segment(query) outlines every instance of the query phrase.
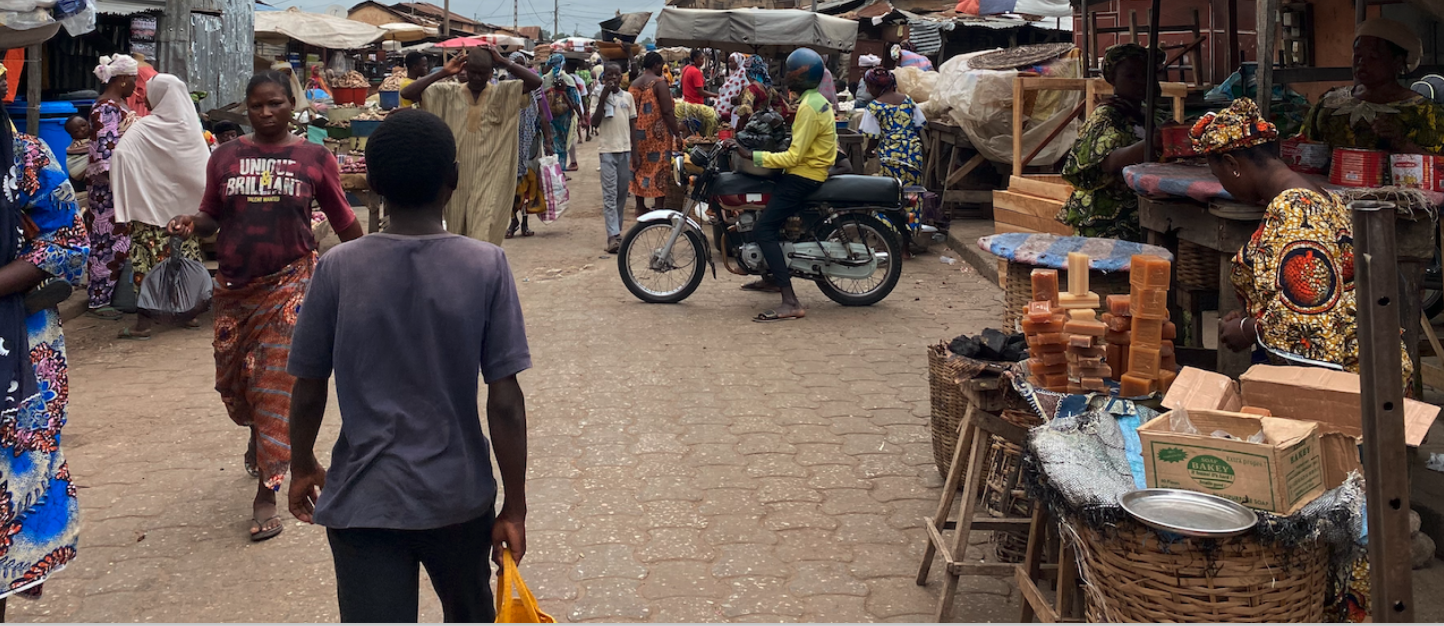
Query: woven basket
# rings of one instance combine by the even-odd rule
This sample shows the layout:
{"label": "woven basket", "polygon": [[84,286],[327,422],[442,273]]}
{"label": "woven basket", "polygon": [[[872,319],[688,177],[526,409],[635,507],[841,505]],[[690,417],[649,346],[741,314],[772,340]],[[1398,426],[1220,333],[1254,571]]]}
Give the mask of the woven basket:
{"label": "woven basket", "polygon": [[[1162,545],[1158,534],[1129,519],[1103,534],[1083,524],[1072,524],[1080,555],[1080,570],[1086,583],[1087,617],[1089,622],[1277,622],[1294,623],[1323,621],[1327,578],[1327,550],[1318,543],[1291,548],[1261,545],[1252,535],[1220,540],[1185,539]],[[1206,544],[1215,544],[1212,550],[1204,551]]]}
{"label": "woven basket", "polygon": [[[1008,261],[1004,287],[1005,291],[1004,332],[1021,332],[1017,325],[1027,304],[1032,300],[1031,271],[1037,268],[1030,265]],[[1109,295],[1130,293],[1129,274],[1125,272],[1106,273],[1094,270],[1089,272],[1089,289],[1100,296],[1100,308],[1104,299]],[[1066,271],[1060,271],[1060,288],[1066,288]]]}
{"label": "woven basket", "polygon": [[1217,290],[1221,253],[1201,245],[1179,239],[1178,256],[1175,264],[1176,284],[1186,289],[1202,289]]}
{"label": "woven basket", "polygon": [[[968,373],[969,368],[976,372],[979,362],[965,359],[950,359],[950,352],[945,344],[940,343],[929,347],[928,353],[931,414],[930,423],[934,460],[939,473],[945,477],[950,469],[952,458],[959,436],[959,426],[966,414],[970,402],[960,385],[977,374]],[[1027,402],[1009,385],[1003,385],[1000,389],[989,392],[988,405],[983,409],[998,412],[1008,409],[1023,409]]]}

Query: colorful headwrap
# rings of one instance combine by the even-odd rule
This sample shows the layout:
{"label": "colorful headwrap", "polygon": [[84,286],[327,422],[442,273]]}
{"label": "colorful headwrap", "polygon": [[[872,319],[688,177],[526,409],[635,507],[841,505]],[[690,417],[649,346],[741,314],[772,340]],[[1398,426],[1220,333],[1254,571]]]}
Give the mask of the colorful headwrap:
{"label": "colorful headwrap", "polygon": [[565,62],[565,57],[558,53],[553,53],[549,58],[547,62],[548,67],[553,69],[562,67]]}
{"label": "colorful headwrap", "polygon": [[747,60],[746,70],[748,79],[760,83],[765,86],[772,87],[772,80],[768,71],[768,65],[767,60],[760,55],[752,55]]}
{"label": "colorful headwrap", "polygon": [[875,88],[879,93],[886,93],[895,90],[897,86],[896,78],[892,72],[882,67],[876,67],[864,73],[864,82],[868,85]]}
{"label": "colorful headwrap", "polygon": [[1119,64],[1126,60],[1135,58],[1146,61],[1147,55],[1147,49],[1137,43],[1128,43],[1111,46],[1105,51],[1102,63],[1102,75],[1111,85]]}
{"label": "colorful headwrap", "polygon": [[1274,142],[1279,138],[1275,125],[1265,120],[1255,102],[1247,97],[1235,100],[1225,111],[1217,113],[1207,113],[1192,126],[1190,134],[1195,151],[1201,154],[1221,154]]}

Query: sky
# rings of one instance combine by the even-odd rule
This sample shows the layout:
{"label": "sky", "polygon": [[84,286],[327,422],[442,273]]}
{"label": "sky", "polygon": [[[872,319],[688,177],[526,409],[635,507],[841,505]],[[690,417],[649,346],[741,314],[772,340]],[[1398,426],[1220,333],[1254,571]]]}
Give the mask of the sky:
{"label": "sky", "polygon": [[[628,12],[651,11],[654,15],[641,37],[654,35],[656,15],[664,5],[664,0],[595,0],[591,1],[565,0],[516,0],[519,26],[542,26],[546,31],[552,31],[554,3],[559,3],[559,23],[561,31],[571,33],[579,29],[583,36],[590,37],[599,31],[598,23],[614,16],[616,11]],[[451,0],[451,9],[454,13],[489,23],[510,27],[513,20],[513,0]],[[268,0],[269,3],[281,8],[296,7],[307,11],[322,12],[333,3],[348,9],[361,0]],[[423,0],[441,6],[444,0]],[[404,0],[379,0],[386,5]]]}

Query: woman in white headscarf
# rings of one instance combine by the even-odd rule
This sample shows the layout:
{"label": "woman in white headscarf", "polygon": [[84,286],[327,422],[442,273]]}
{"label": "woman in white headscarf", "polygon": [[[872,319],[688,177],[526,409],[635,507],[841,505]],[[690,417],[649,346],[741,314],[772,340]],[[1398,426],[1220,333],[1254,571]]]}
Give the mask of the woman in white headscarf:
{"label": "woman in white headscarf", "polygon": [[289,78],[296,103],[294,108],[294,112],[299,113],[309,110],[311,106],[303,88],[298,78],[295,74],[294,69],[288,62],[282,61],[277,61],[272,64],[271,69],[282,73]]}
{"label": "woman in white headscarf", "polygon": [[867,54],[858,57],[859,77],[856,83],[854,99],[855,103],[854,110],[859,111],[863,110],[868,102],[872,101],[873,97],[867,88],[865,82],[861,77],[866,75],[869,70],[882,66],[881,58],[875,55]]}
{"label": "woman in white headscarf", "polygon": [[[120,141],[112,156],[111,171],[116,221],[129,224],[131,239],[130,254],[136,285],[160,262],[171,255],[171,238],[165,228],[173,217],[192,214],[199,208],[206,181],[206,167],[210,154],[204,138],[204,132],[185,83],[171,74],[157,74],[148,83],[149,115],[136,121]],[[145,339],[150,337],[152,321],[142,313],[138,317],[134,328],[123,329],[118,336],[123,339]],[[202,260],[198,239],[176,240],[184,257]]]}
{"label": "woman in white headscarf", "polygon": [[716,109],[720,117],[736,128],[735,107],[748,83],[746,68],[746,61],[747,55],[735,52],[728,57],[728,76],[718,93]]}
{"label": "woman in white headscarf", "polygon": [[124,133],[135,119],[135,114],[125,102],[135,91],[139,67],[137,61],[130,56],[118,55],[114,57],[101,56],[94,73],[105,86],[90,112],[91,136],[88,171],[89,209],[84,218],[90,239],[91,253],[88,262],[88,279],[89,315],[108,320],[119,320],[124,315],[111,305],[116,283],[123,270],[129,255],[130,237],[128,222],[115,219],[111,175],[111,158]]}

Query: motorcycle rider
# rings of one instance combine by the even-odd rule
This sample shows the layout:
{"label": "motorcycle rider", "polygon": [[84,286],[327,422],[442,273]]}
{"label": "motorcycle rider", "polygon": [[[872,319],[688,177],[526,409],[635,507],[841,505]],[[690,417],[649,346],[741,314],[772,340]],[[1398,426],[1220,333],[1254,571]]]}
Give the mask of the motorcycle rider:
{"label": "motorcycle rider", "polygon": [[777,177],[768,203],[759,218],[754,229],[755,239],[767,263],[771,278],[783,297],[781,307],[756,315],[754,322],[770,322],[804,318],[806,313],[793,290],[789,268],[781,247],[781,230],[787,219],[803,209],[805,200],[825,182],[834,163],[837,151],[836,128],[832,106],[818,90],[825,73],[824,61],[816,51],[800,47],[788,56],[785,66],[785,79],[791,89],[802,93],[793,125],[790,148],[784,153],[754,152],[729,139],[728,144],[742,158],[750,158],[758,167],[783,169],[784,173]]}

